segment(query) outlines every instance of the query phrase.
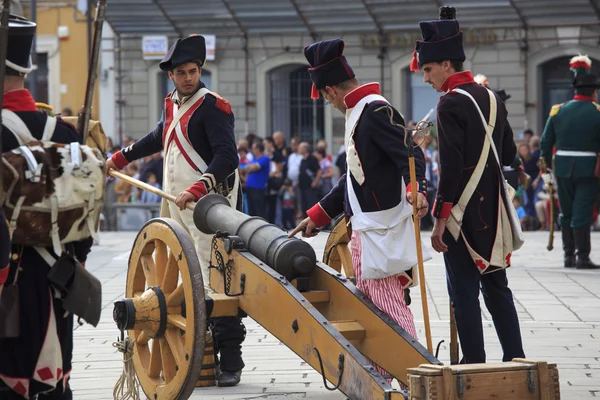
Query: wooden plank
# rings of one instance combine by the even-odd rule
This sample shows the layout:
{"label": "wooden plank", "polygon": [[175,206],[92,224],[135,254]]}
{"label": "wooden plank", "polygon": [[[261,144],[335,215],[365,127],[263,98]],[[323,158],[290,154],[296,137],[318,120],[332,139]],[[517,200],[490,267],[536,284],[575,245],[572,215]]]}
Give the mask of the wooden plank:
{"label": "wooden plank", "polygon": [[456,378],[454,378],[453,370],[449,367],[442,368],[442,379],[444,398],[446,400],[455,400],[455,394]]}
{"label": "wooden plank", "polygon": [[[454,374],[477,373],[513,371],[527,370],[527,366],[520,363],[512,362],[505,362],[507,363],[469,364],[462,364],[450,366]],[[427,364],[423,364],[416,368],[410,368],[409,372],[414,375],[435,376],[441,376],[445,366]]]}
{"label": "wooden plank", "polygon": [[328,291],[324,290],[312,290],[314,291],[305,292],[301,292],[304,296],[309,302],[313,304],[320,303],[328,303],[330,299],[330,296]]}
{"label": "wooden plank", "polygon": [[213,293],[208,295],[206,295],[213,299],[213,307],[210,317],[238,316],[239,301],[237,297],[232,297],[222,294]]}
{"label": "wooden plank", "polygon": [[356,321],[332,321],[331,325],[343,335],[346,339],[351,340],[360,340],[364,339],[366,333],[364,327]]}

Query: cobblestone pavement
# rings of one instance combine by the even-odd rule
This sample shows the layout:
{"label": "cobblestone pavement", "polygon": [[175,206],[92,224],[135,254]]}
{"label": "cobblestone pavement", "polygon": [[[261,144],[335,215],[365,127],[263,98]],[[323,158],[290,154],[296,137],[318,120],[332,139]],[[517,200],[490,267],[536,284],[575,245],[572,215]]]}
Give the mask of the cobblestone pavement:
{"label": "cobblestone pavement", "polygon": [[[558,363],[562,398],[569,400],[600,397],[600,271],[567,271],[561,266],[562,259],[560,237],[554,242],[557,248],[551,252],[546,251],[547,234],[543,232],[526,232],[526,245],[513,256],[513,265],[508,274],[521,322],[521,327],[527,358]],[[118,332],[112,318],[113,302],[124,295],[128,255],[135,237],[135,232],[101,233],[100,245],[95,246],[86,266],[103,282],[103,317],[97,329],[87,325],[76,329],[72,384],[75,399],[112,399],[113,388],[122,371],[122,357],[111,345],[117,338]],[[246,365],[240,386],[233,388],[216,388],[196,389],[192,399],[345,399],[339,392],[329,392],[324,388],[321,376],[313,370],[259,325],[246,318],[248,333],[243,349]],[[434,258],[426,264],[426,278],[434,346],[441,340],[445,340],[440,353],[440,361],[448,364],[449,308],[442,257],[434,252]],[[489,313],[484,308],[483,313],[488,361],[501,361],[501,351]],[[411,293],[413,298],[412,307],[422,344],[425,340],[419,291],[416,287]],[[592,239],[593,247],[592,258],[600,263],[600,233],[593,233]],[[326,237],[325,232],[310,241],[320,254]],[[428,234],[424,231],[424,243],[429,243]]]}

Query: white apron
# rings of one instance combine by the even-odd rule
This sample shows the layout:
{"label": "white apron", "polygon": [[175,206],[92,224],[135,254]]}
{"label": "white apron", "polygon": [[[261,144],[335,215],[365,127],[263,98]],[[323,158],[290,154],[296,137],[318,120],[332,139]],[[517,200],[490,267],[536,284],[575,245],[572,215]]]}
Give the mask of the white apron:
{"label": "white apron", "polygon": [[[179,109],[175,103],[173,112],[174,118],[165,137],[165,146],[169,146],[165,149],[164,166],[163,191],[174,196],[184,191],[200,179],[203,174],[199,171],[206,171],[208,165],[193,148],[189,141],[184,137],[177,117],[183,115],[198,100],[209,92],[206,88],[202,88]],[[186,209],[182,211],[175,203],[163,199],[161,203],[160,216],[174,219],[183,225],[193,239],[196,251],[200,262],[205,289],[211,294],[209,274],[209,268],[211,252],[212,235],[202,233],[196,227],[193,220],[193,211]],[[227,197],[232,208],[236,208],[239,184],[239,177],[236,170],[235,174],[236,178],[233,188]],[[192,168],[183,155],[182,149],[191,160],[197,165],[200,170]],[[169,141],[171,135],[176,135],[181,148],[176,144],[175,140]]]}
{"label": "white apron", "polygon": [[[372,212],[362,212],[351,180],[349,177],[346,182],[349,202],[352,209],[353,215],[351,219],[353,231],[359,231],[362,249],[362,279],[381,279],[401,274],[405,274],[412,284],[417,275],[413,272],[413,279],[405,273],[418,264],[416,248],[416,239],[412,215],[412,206],[405,200],[406,190],[404,179],[399,183],[402,188],[402,195],[400,203],[391,209]],[[381,95],[368,95],[359,101],[354,108],[348,110],[346,114],[346,124],[345,143],[347,151],[348,171],[361,186],[365,179],[352,137],[357,124],[364,109],[367,104],[374,101],[388,101]],[[429,251],[422,245],[423,261],[431,259]]]}

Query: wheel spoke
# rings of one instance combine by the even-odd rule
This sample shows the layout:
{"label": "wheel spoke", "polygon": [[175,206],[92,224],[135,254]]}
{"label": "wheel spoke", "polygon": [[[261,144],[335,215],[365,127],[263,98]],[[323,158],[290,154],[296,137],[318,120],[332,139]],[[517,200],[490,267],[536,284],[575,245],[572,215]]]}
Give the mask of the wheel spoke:
{"label": "wheel spoke", "polygon": [[167,329],[165,333],[165,337],[171,350],[171,351],[176,363],[181,370],[183,357],[185,351],[183,346],[182,337],[179,329]]}
{"label": "wheel spoke", "polygon": [[152,349],[148,371],[148,376],[151,378],[160,378],[160,373],[162,369],[162,360],[160,348],[160,342],[157,338],[152,341]]}
{"label": "wheel spoke", "polygon": [[157,284],[162,287],[165,271],[169,256],[168,251],[167,245],[163,241],[156,239],[155,242],[155,253],[154,251],[156,270]]}
{"label": "wheel spoke", "polygon": [[175,290],[177,286],[179,275],[179,268],[177,262],[176,256],[172,253],[171,253],[164,271],[164,275],[162,281],[162,289],[165,294],[169,294]]}
{"label": "wheel spoke", "polygon": [[180,315],[170,314],[167,317],[167,323],[180,329],[185,331],[187,329],[186,325],[186,321],[184,317]]}
{"label": "wheel spoke", "polygon": [[165,338],[162,338],[159,340],[160,344],[160,349],[162,361],[162,365],[163,375],[166,383],[169,384],[176,375],[177,370],[176,367],[177,365],[172,352]]}
{"label": "wheel spoke", "polygon": [[159,285],[156,278],[156,269],[154,261],[151,255],[147,254],[141,256],[141,261],[144,274],[148,287]]}
{"label": "wheel spoke", "polygon": [[135,340],[140,345],[147,345],[150,339],[150,338],[146,333],[145,331],[141,331],[137,336]]}
{"label": "wheel spoke", "polygon": [[185,294],[184,292],[183,285],[181,284],[169,295],[168,296],[166,302],[168,307],[175,306],[180,306],[183,302],[185,298]]}

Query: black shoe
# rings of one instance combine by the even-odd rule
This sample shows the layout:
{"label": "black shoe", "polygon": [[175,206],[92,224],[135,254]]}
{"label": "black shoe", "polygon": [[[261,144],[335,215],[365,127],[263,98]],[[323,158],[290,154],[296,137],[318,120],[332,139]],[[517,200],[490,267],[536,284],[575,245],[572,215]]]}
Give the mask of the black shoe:
{"label": "black shoe", "polygon": [[242,370],[232,372],[226,371],[222,371],[218,378],[218,387],[232,387],[237,385],[240,383]]}
{"label": "black shoe", "polygon": [[564,267],[567,268],[575,268],[576,266],[576,259],[575,255],[564,255]]}
{"label": "black shoe", "polygon": [[575,252],[575,247],[574,234],[572,228],[569,226],[563,226],[561,229],[563,246],[564,256],[564,268],[575,268],[576,263]]}
{"label": "black shoe", "polygon": [[591,245],[590,228],[585,229],[579,229],[573,230],[575,242],[575,245],[577,249],[577,256],[576,269],[600,269],[600,265],[594,264],[589,257],[591,250]]}

